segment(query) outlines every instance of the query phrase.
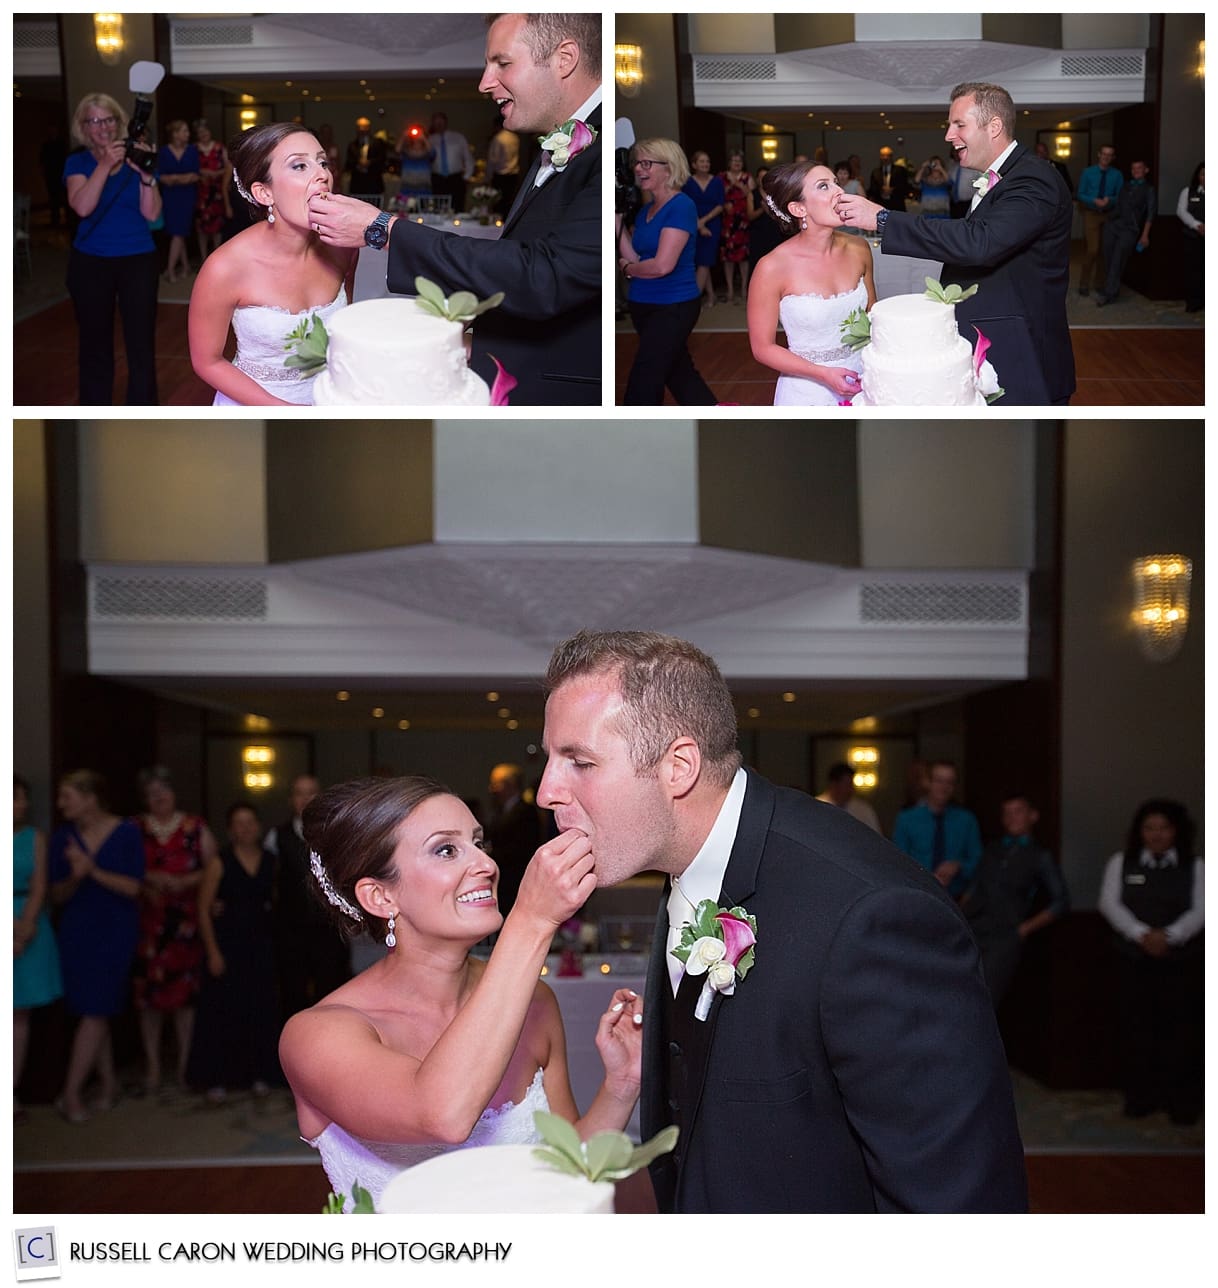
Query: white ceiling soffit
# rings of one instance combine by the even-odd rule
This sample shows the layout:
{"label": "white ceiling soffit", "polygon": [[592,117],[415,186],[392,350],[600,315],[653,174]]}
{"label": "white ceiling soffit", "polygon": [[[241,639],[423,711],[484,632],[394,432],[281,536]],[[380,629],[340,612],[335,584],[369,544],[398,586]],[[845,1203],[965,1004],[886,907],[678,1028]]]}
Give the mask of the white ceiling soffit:
{"label": "white ceiling soffit", "polygon": [[206,18],[172,18],[174,73],[199,76],[235,75],[239,73],[341,75],[391,71],[401,74],[480,73],[484,65],[486,27],[482,14],[306,13],[297,14],[222,15]]}
{"label": "white ceiling soffit", "polygon": [[857,43],[769,55],[697,55],[693,58],[696,105],[713,109],[742,105],[847,109],[880,106],[946,110],[949,91],[963,80],[996,80],[1010,92],[1018,109],[1063,108],[1078,104],[1127,104],[1144,100],[1146,51],[1137,49],[1059,51],[980,41],[959,41],[942,43],[911,42]]}

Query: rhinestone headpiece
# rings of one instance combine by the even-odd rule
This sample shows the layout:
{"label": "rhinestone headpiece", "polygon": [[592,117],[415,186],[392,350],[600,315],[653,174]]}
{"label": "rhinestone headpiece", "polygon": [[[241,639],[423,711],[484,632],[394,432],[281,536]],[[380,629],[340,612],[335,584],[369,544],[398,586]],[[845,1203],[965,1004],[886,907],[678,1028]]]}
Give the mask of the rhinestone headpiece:
{"label": "rhinestone headpiece", "polygon": [[338,908],[349,917],[358,922],[363,922],[364,918],[362,912],[356,908],[340,893],[334,888],[326,872],[319,854],[315,851],[310,851],[310,866],[314,876],[330,904]]}
{"label": "rhinestone headpiece", "polygon": [[769,193],[765,193],[763,196],[764,203],[772,214],[778,219],[786,224],[791,224],[793,221],[790,214],[781,210],[774,201]]}

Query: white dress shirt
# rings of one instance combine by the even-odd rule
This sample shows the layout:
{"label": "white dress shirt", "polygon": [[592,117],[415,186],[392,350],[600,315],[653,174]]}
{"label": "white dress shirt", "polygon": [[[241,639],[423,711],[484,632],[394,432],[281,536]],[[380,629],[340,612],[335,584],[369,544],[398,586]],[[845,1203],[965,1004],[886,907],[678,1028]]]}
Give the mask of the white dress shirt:
{"label": "white dress shirt", "polygon": [[[1138,919],[1122,901],[1124,854],[1119,851],[1109,859],[1104,872],[1098,906],[1102,915],[1119,934],[1137,944],[1152,927]],[[1193,880],[1192,901],[1189,909],[1164,929],[1167,940],[1174,945],[1185,944],[1204,928],[1204,863],[1198,857],[1193,863]],[[1163,861],[1167,867],[1179,861],[1173,848],[1165,853]],[[1154,867],[1153,856],[1144,849],[1140,859],[1141,866]]]}
{"label": "white dress shirt", "polygon": [[[1013,140],[986,170],[982,174],[992,171],[998,173],[1016,145],[1016,141]],[[979,192],[975,192],[970,208],[970,215],[976,208],[984,195]]]}
{"label": "white dress shirt", "polygon": [[741,767],[736,773],[712,827],[697,854],[679,878],[674,877],[668,902],[669,928],[667,947],[667,960],[674,996],[677,991],[684,973],[684,965],[670,953],[680,942],[682,925],[692,920],[695,909],[702,900],[709,899],[717,903],[739,824],[747,781],[747,773]]}
{"label": "white dress shirt", "polygon": [[[598,85],[591,95],[576,110],[569,119],[586,121],[588,116],[601,104],[603,95],[602,87]],[[548,152],[544,157],[535,177],[533,187],[540,187],[558,172],[550,162]]]}

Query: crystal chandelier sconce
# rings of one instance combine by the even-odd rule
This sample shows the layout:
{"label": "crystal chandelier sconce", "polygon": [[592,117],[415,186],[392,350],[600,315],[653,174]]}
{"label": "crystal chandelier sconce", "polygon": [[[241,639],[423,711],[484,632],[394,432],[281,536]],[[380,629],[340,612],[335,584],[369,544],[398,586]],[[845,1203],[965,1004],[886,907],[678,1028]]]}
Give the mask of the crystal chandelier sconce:
{"label": "crystal chandelier sconce", "polygon": [[1147,660],[1159,662],[1170,660],[1179,652],[1187,630],[1192,570],[1192,560],[1178,554],[1142,556],[1133,562],[1134,602],[1132,620],[1143,654]]}
{"label": "crystal chandelier sconce", "polygon": [[638,96],[643,80],[643,52],[641,46],[634,44],[615,44],[615,80],[618,92],[624,97],[631,98]]}
{"label": "crystal chandelier sconce", "polygon": [[95,46],[101,61],[107,65],[116,65],[122,56],[124,46],[123,27],[123,15],[119,13],[94,13]]}

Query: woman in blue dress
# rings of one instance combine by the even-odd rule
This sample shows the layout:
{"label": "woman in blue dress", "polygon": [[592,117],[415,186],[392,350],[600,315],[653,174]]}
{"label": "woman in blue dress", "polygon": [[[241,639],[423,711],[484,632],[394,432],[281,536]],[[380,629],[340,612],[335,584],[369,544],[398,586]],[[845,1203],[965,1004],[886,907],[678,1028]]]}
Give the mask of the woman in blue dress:
{"label": "woman in blue dress", "polygon": [[167,142],[158,153],[158,166],[162,195],[164,226],[170,240],[166,277],[171,283],[189,274],[187,239],[193,229],[197,190],[200,179],[200,159],[197,147],[190,140],[190,125],[184,120],[170,121],[166,129]]}
{"label": "woman in blue dress", "polygon": [[638,336],[638,350],[627,381],[624,405],[662,405],[666,387],[679,405],[715,405],[717,400],[696,369],[688,350],[688,338],[698,320],[700,292],[695,273],[695,248],[698,220],[693,201],[682,191],[689,169],[682,149],[672,140],[658,138],[639,141],[634,148],[633,174],[646,202],[629,229],[618,214],[619,267],[628,281],[630,315]]}
{"label": "woman in blue dress", "polygon": [[17,1088],[23,1073],[28,1044],[31,1009],[47,1005],[62,996],[63,991],[57,945],[46,911],[47,875],[47,851],[45,834],[28,823],[29,795],[28,783],[14,775],[14,819],[13,824],[14,862],[14,944],[13,981],[14,1115],[18,1114]]}
{"label": "woman in blue dress", "polygon": [[120,819],[106,809],[104,781],[89,769],[67,774],[60,782],[56,804],[67,823],[51,837],[49,874],[52,901],[59,906],[58,937],[67,1006],[80,1019],[74,1036],[64,1086],[56,1105],[69,1122],[80,1123],[89,1118],[83,1099],[84,1087],[95,1071],[99,1081],[98,1109],[111,1108],[118,1094],[109,1023],[109,1019],[125,1010],[139,930],[138,900],[144,871],[144,845],[138,828],[129,820]]}
{"label": "woman in blue dress", "polygon": [[700,151],[694,153],[689,162],[690,174],[681,191],[693,201],[697,218],[694,248],[697,282],[707,307],[715,305],[715,294],[711,276],[711,268],[719,262],[723,215],[726,202],[726,191],[722,180],[711,172],[711,163],[708,153]]}

